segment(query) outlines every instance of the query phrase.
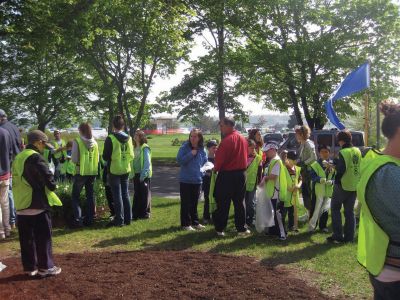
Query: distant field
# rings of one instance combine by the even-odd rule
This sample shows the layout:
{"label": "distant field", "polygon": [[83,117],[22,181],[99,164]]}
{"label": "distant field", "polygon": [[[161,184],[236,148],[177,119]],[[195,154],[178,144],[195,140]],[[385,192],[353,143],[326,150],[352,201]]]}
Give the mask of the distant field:
{"label": "distant field", "polygon": [[[153,162],[174,163],[176,162],[176,156],[179,150],[179,146],[172,146],[172,141],[177,138],[181,141],[188,140],[189,137],[188,134],[175,134],[171,135],[148,135],[148,143],[151,148],[152,152],[152,158]],[[211,139],[217,139],[219,142],[221,138],[219,134],[208,134],[204,136],[205,141]],[[99,152],[102,153],[104,146],[104,140],[97,140],[99,147]]]}

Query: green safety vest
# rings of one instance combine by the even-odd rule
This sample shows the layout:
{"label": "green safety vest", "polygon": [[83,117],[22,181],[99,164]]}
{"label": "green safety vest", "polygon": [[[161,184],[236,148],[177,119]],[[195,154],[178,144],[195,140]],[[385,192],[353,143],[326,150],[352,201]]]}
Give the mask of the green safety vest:
{"label": "green safety vest", "polygon": [[[17,211],[25,209],[30,207],[32,202],[32,195],[33,189],[23,176],[25,162],[32,154],[40,154],[32,149],[25,149],[16,156],[14,161],[12,165],[13,183],[13,192],[15,207]],[[45,191],[50,206],[62,206],[62,203],[58,197],[54,192],[47,189],[46,186]]]}
{"label": "green safety vest", "polygon": [[360,169],[361,159],[362,155],[359,149],[355,147],[351,147],[349,148],[345,148],[340,150],[345,162],[346,170],[344,174],[341,179],[341,183],[343,190],[348,191],[356,191],[357,185],[360,179],[361,170]]}
{"label": "green safety vest", "polygon": [[73,160],[68,160],[65,162],[66,168],[66,174],[75,175],[76,173],[76,165],[71,161]]}
{"label": "green safety vest", "polygon": [[[286,167],[287,173],[287,188],[289,189],[290,188],[298,185],[301,172],[301,168],[297,166],[295,166],[295,175],[290,175],[289,173],[289,169],[288,171]],[[286,200],[284,204],[285,207],[298,206],[299,206],[299,190],[295,191],[297,192],[289,192],[288,190],[287,195]]]}
{"label": "green safety vest", "polygon": [[[315,183],[315,195],[318,197],[332,197],[333,191],[333,185],[322,184],[320,183]],[[332,180],[335,174],[335,171],[331,171],[327,177],[324,170],[321,166],[317,161],[316,161],[311,164],[311,167],[320,178],[324,178],[327,180]]]}
{"label": "green safety vest", "polygon": [[112,134],[109,135],[112,143],[112,151],[110,169],[110,173],[116,175],[121,175],[126,174],[131,172],[131,161],[133,160],[134,156],[132,141],[131,136],[126,143],[122,143]]}
{"label": "green safety vest", "polygon": [[[58,152],[54,152],[53,156],[57,159],[59,159],[64,156],[64,159],[67,155],[67,154],[66,150],[65,150]],[[53,145],[55,150],[56,150],[60,147],[58,143],[56,142],[58,141],[53,141],[52,144]],[[66,146],[66,142],[62,139],[61,140],[61,147],[65,147]]]}
{"label": "green safety vest", "polygon": [[216,203],[214,195],[216,181],[217,177],[217,173],[213,170],[211,174],[210,184],[209,197],[210,212],[213,213],[216,209]]}
{"label": "green safety vest", "polygon": [[368,150],[363,157],[362,156],[360,168],[361,172],[362,173],[366,166],[367,166],[371,159],[374,159],[378,157],[383,154],[378,150],[372,148]]}
{"label": "green safety vest", "polygon": [[49,164],[49,162],[50,150],[45,148],[43,152],[43,156],[46,163]]}
{"label": "green safety vest", "polygon": [[381,167],[389,163],[393,163],[400,166],[400,160],[387,155],[382,155],[371,161],[370,162],[363,173],[357,188],[357,197],[361,204],[361,211],[358,238],[358,245],[357,258],[360,264],[364,266],[372,275],[376,276],[381,272],[385,262],[387,250],[389,243],[389,237],[376,222],[370,211],[366,202],[365,194],[368,183],[373,174]]}
{"label": "green safety vest", "polygon": [[257,179],[258,172],[258,168],[262,159],[262,154],[257,153],[250,165],[248,167],[246,171],[246,191],[253,191],[255,188],[256,183]]}
{"label": "green safety vest", "polygon": [[98,175],[98,169],[99,157],[98,146],[97,142],[95,142],[93,148],[89,149],[88,150],[84,143],[80,137],[79,136],[76,140],[77,144],[78,144],[80,156],[79,165],[79,170],[80,168],[79,174],[82,176],[93,176]]}
{"label": "green safety vest", "polygon": [[[287,196],[287,174],[285,171],[286,167],[283,165],[282,160],[278,159],[272,159],[268,168],[267,175],[270,175],[272,170],[276,163],[280,163],[280,170],[278,178],[279,180],[279,198],[281,201],[285,201]],[[266,196],[271,200],[273,196],[275,191],[275,180],[268,180],[266,183]]]}
{"label": "green safety vest", "polygon": [[[141,165],[141,169],[143,169],[144,165],[144,149],[147,148],[149,149],[150,155],[149,179],[150,178],[152,177],[152,157],[151,150],[148,144],[143,144],[142,146],[141,144],[140,161]],[[132,169],[133,173],[136,173],[136,171]],[[133,176],[135,175],[133,174],[132,174]],[[133,164],[133,161],[132,162]]]}

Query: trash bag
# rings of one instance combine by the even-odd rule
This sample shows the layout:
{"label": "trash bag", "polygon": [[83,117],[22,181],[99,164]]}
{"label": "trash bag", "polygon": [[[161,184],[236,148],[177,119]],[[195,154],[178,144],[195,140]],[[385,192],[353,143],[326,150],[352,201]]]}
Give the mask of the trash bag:
{"label": "trash bag", "polygon": [[274,220],[274,214],[273,207],[271,201],[266,195],[264,187],[257,187],[256,196],[257,201],[256,206],[256,218],[255,225],[257,232],[261,233],[265,231],[265,229],[269,227],[273,227],[275,225]]}
{"label": "trash bag", "polygon": [[0,263],[0,272],[6,268],[6,264],[5,266],[1,261]]}

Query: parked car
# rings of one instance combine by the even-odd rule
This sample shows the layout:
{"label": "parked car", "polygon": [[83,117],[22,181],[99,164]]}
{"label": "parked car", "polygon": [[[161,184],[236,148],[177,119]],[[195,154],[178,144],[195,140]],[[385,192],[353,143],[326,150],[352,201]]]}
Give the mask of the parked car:
{"label": "parked car", "polygon": [[[334,158],[338,157],[340,147],[337,141],[337,130],[314,130],[311,135],[310,138],[314,143],[317,151],[319,145],[327,145],[331,147],[331,157]],[[279,149],[278,154],[285,150],[290,151],[296,151],[300,146],[295,137],[295,133],[289,133],[287,138],[282,144]],[[364,136],[363,132],[359,131],[350,131],[352,135],[352,141],[353,145],[357,147],[362,151],[364,150],[365,146],[364,140]]]}
{"label": "parked car", "polygon": [[264,143],[267,143],[274,142],[279,145],[284,141],[283,136],[281,133],[268,133],[264,135],[263,139]]}

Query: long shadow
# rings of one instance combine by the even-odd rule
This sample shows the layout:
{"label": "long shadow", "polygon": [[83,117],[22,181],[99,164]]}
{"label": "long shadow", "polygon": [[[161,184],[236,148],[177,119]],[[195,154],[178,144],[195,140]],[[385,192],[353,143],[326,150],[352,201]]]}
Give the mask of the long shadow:
{"label": "long shadow", "polygon": [[31,281],[36,280],[40,280],[40,277],[36,276],[34,277],[30,277],[25,274],[17,274],[7,277],[0,278],[0,285],[3,284],[8,284],[11,282]]}
{"label": "long shadow", "polygon": [[269,267],[274,267],[278,265],[295,263],[301,261],[311,259],[323,254],[328,251],[334,247],[339,247],[343,245],[335,245],[327,243],[316,243],[306,247],[286,252],[281,252],[277,251],[272,253],[271,257],[265,258],[260,263]]}
{"label": "long shadow", "polygon": [[168,207],[175,206],[179,205],[179,202],[175,200],[171,199],[166,199],[168,200],[163,200],[163,202],[159,202],[159,200],[156,204],[152,204],[152,207],[155,208],[164,208]]}
{"label": "long shadow", "polygon": [[106,240],[103,240],[92,246],[95,248],[104,248],[112,246],[127,244],[134,241],[144,241],[145,244],[150,239],[156,238],[166,234],[180,230],[180,226],[170,226],[172,227],[158,229],[154,230],[148,230],[137,234],[133,233],[132,235],[123,237],[117,237]]}

